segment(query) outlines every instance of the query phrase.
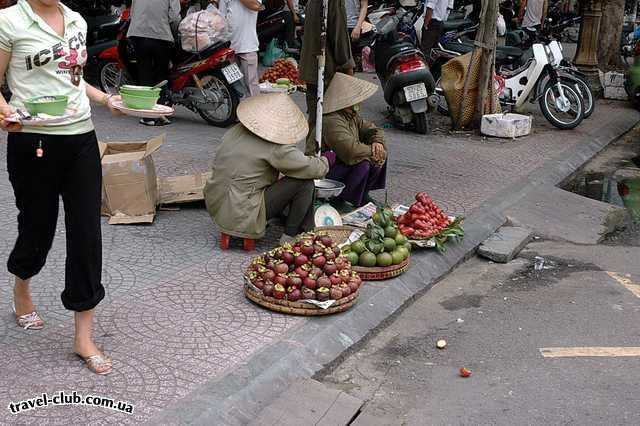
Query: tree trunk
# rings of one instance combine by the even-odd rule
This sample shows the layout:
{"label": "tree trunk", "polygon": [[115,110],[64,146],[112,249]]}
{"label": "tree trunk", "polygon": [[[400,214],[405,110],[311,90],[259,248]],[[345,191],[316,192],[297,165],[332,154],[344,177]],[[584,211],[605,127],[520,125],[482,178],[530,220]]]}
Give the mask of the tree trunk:
{"label": "tree trunk", "polygon": [[600,27],[600,32],[598,40],[598,62],[600,70],[605,72],[622,69],[624,68],[621,57],[620,47],[622,30],[624,21],[625,7],[625,0],[609,0],[603,3],[603,14]]}
{"label": "tree trunk", "polygon": [[[472,86],[477,87],[477,92],[473,106],[473,117],[470,123],[465,122],[465,114],[461,113],[457,122],[453,123],[456,130],[470,125],[479,129],[482,115],[499,111],[499,105],[495,102],[496,96],[493,76],[495,72],[495,52],[497,41],[497,32],[496,28],[498,8],[498,0],[483,0],[480,18],[480,23],[475,41],[475,45],[465,79],[463,95],[463,105],[468,98]],[[472,82],[474,78],[478,80]]]}

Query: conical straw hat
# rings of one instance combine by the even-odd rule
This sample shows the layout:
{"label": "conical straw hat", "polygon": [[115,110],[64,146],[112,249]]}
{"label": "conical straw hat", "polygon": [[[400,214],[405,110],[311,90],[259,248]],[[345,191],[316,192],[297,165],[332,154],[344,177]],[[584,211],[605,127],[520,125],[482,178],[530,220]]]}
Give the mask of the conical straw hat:
{"label": "conical straw hat", "polygon": [[286,93],[268,93],[253,96],[241,102],[238,107],[237,114],[239,121],[249,130],[256,135],[270,142],[283,145],[294,144],[306,137],[309,129],[304,114]]}
{"label": "conical straw hat", "polygon": [[332,79],[326,92],[324,102],[324,108],[323,113],[328,114],[358,104],[372,96],[377,91],[378,86],[365,80],[350,76],[343,73],[336,73]]}

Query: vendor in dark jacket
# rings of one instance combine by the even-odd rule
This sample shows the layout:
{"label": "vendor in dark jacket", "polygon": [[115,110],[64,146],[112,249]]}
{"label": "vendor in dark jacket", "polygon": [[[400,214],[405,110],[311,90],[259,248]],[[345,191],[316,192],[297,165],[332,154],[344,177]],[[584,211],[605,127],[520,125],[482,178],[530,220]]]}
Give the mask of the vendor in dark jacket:
{"label": "vendor in dark jacket", "polygon": [[[323,155],[329,160],[330,168],[327,178],[343,182],[346,187],[338,198],[351,204],[355,207],[359,207],[373,200],[369,196],[369,190],[385,189],[387,154],[384,138],[384,131],[360,116],[359,111],[360,103],[374,94],[377,89],[376,84],[341,73],[336,73],[327,91],[324,102],[324,111],[322,133],[322,143]],[[315,128],[308,135],[305,153],[312,156],[314,149]]]}

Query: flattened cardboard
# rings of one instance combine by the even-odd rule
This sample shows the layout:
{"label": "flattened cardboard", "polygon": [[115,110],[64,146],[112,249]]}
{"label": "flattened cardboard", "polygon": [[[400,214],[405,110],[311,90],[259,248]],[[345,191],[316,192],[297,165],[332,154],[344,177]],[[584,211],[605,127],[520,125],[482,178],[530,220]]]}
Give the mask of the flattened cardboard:
{"label": "flattened cardboard", "polygon": [[204,200],[204,187],[207,181],[211,177],[211,172],[207,172],[199,174],[185,176],[163,177],[158,178],[159,198],[159,204],[164,205],[186,203]]}
{"label": "flattened cardboard", "polygon": [[144,142],[132,143],[120,143],[116,142],[100,143],[101,160],[103,175],[103,201],[102,212],[110,217],[109,224],[152,223],[158,202],[158,186],[154,163],[151,154],[159,149],[164,142],[166,136],[162,135]]}

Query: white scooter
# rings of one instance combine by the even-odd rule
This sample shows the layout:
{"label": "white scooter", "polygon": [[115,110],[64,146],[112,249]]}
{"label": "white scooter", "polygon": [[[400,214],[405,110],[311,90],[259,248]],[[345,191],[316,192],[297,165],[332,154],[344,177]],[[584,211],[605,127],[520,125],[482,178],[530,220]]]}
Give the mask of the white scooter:
{"label": "white scooter", "polygon": [[528,99],[532,103],[538,101],[543,114],[548,121],[559,129],[572,129],[578,126],[584,118],[583,100],[578,92],[557,75],[563,59],[562,47],[556,40],[546,44],[537,43],[533,45],[533,57],[526,62],[522,67],[512,71],[503,71],[496,77],[501,104],[515,110],[520,110]]}

